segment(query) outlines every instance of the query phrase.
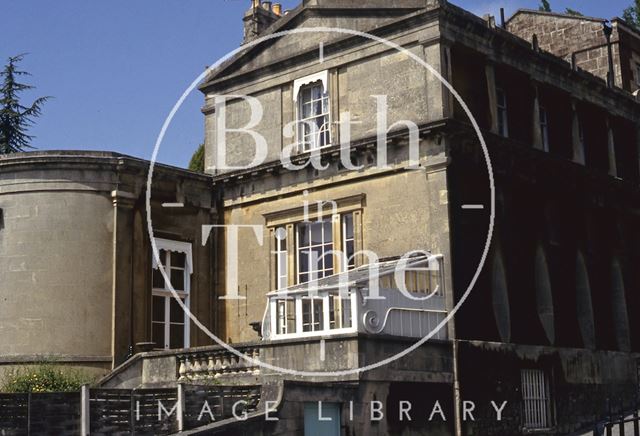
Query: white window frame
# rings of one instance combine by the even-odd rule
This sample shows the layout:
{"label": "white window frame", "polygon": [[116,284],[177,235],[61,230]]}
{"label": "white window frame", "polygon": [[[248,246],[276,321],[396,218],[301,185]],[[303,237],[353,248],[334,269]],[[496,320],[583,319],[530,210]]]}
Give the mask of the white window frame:
{"label": "white window frame", "polygon": [[[163,251],[167,253],[165,260],[164,268],[167,275],[170,279],[172,274],[171,257],[171,253],[181,253],[185,255],[184,278],[184,283],[183,290],[175,290],[176,293],[183,301],[188,310],[190,306],[191,275],[193,271],[192,244],[184,242],[156,238],[155,241],[158,252]],[[163,297],[165,305],[164,326],[164,347],[159,347],[159,349],[170,349],[170,332],[171,320],[170,315],[171,301],[175,297],[165,282],[165,288],[154,288],[152,282],[152,296],[151,303],[153,312],[153,297]],[[190,345],[190,318],[185,311],[183,321],[184,331],[183,348],[188,348]],[[151,327],[151,339],[153,342],[153,324],[158,322],[154,321],[152,312],[150,321]],[[159,269],[155,256],[152,255],[154,269]]]}
{"label": "white window frame", "polygon": [[[287,233],[286,227],[282,226],[275,229],[274,235],[275,239],[275,260],[276,270],[275,268],[276,281],[275,285],[277,290],[288,288],[288,254]],[[281,239],[278,238],[278,230],[283,230],[285,236]]]}
{"label": "white window frame", "polygon": [[521,389],[523,401],[523,423],[525,428],[533,430],[539,430],[551,428],[552,424],[552,405],[549,380],[545,371],[538,369],[521,369]]}
{"label": "white window frame", "polygon": [[510,137],[509,136],[508,117],[508,110],[507,95],[503,87],[497,87],[496,90],[497,103],[498,129],[498,134],[506,138]]}
{"label": "white window frame", "polygon": [[[332,329],[330,327],[329,299],[335,295],[335,292],[325,292],[321,293],[315,298],[323,301],[323,309],[322,313],[323,319],[322,329],[310,331],[303,331],[303,313],[302,302],[309,298],[307,290],[292,294],[280,297],[272,297],[269,302],[270,324],[273,328],[275,332],[274,339],[287,339],[313,337],[357,332],[358,325],[357,294],[355,291],[351,291],[347,297],[349,301],[350,316],[351,326]],[[294,332],[279,333],[277,319],[278,314],[277,310],[278,302],[282,301],[286,301],[287,298],[295,300],[295,319],[296,327]]]}
{"label": "white window frame", "polygon": [[[349,267],[349,254],[346,249],[348,241],[353,243],[353,256],[357,251],[356,243],[355,226],[355,214],[351,212],[352,213],[347,213],[341,214],[340,218],[341,222],[341,228],[342,244],[343,260],[342,271],[348,271],[357,268],[357,263],[355,258],[351,260],[353,260],[353,265]],[[351,230],[353,237],[348,239],[347,234],[347,225],[345,219],[347,216],[351,216],[351,224],[352,228]]]}
{"label": "white window frame", "polygon": [[[322,72],[299,79],[294,82],[294,99],[296,110],[296,140],[299,152],[307,152],[318,149],[329,147],[332,145],[332,130],[331,132],[332,121],[331,100],[330,96],[328,71],[322,71]],[[301,117],[303,104],[305,104],[300,95],[301,91],[309,87],[321,86],[321,99],[312,101],[322,101],[326,100],[327,111],[321,114],[302,119]],[[317,137],[312,139],[311,144],[307,147],[304,136],[304,123],[318,119],[321,117],[326,117],[326,121],[318,132],[316,132]],[[325,134],[326,131],[327,138],[326,143],[320,146],[318,143],[321,135]]]}
{"label": "white window frame", "polygon": [[[335,233],[333,227],[333,218],[329,217],[321,220],[317,220],[309,222],[300,222],[295,225],[295,237],[296,237],[294,250],[296,258],[296,284],[305,283],[322,278],[335,273],[336,271],[335,261],[331,270],[326,268],[318,269],[318,265],[312,266],[311,257],[311,249],[321,247],[322,251],[321,255],[322,257],[317,260],[322,261],[323,268],[328,257],[334,254],[326,254],[335,249]],[[313,245],[311,240],[312,232],[313,231],[309,230],[309,245],[304,247],[300,247],[300,225],[313,225],[316,224],[321,224],[322,240],[321,244]],[[306,272],[301,272],[299,260],[303,250],[307,250],[309,270]],[[331,224],[331,240],[327,242],[325,239],[325,223]],[[308,274],[308,280],[304,282],[301,281],[301,274]],[[327,245],[331,245],[331,250],[326,250]],[[322,277],[318,276],[320,272],[324,273]]]}
{"label": "white window frame", "polygon": [[543,150],[546,152],[550,152],[549,126],[548,121],[548,112],[544,106],[540,105],[539,110],[540,130]]}

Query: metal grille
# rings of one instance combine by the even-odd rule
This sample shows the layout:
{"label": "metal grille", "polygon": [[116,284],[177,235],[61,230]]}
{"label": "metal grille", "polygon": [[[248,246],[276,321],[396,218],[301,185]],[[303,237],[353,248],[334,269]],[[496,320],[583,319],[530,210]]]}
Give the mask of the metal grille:
{"label": "metal grille", "polygon": [[546,374],[541,370],[522,370],[521,375],[524,417],[524,427],[532,429],[540,429],[549,428],[551,424],[551,406],[549,390],[549,383]]}

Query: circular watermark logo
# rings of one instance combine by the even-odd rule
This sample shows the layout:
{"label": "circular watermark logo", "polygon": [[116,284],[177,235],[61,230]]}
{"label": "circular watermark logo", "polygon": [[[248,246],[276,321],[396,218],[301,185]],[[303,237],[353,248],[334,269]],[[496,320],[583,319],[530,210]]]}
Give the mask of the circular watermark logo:
{"label": "circular watermark logo", "polygon": [[[466,103],[450,83],[434,68],[423,59],[396,43],[374,35],[350,29],[322,27],[300,28],[270,34],[247,43],[223,57],[205,71],[192,82],[174,106],[165,121],[157,138],[151,159],[147,182],[146,197],[147,227],[151,242],[154,261],[173,297],[191,321],[202,331],[224,349],[253,365],[281,373],[301,377],[341,377],[369,371],[386,365],[411,353],[435,336],[455,315],[468,298],[478,279],[487,259],[492,239],[495,217],[495,190],[493,170],[487,146],[478,124]],[[312,33],[333,34],[361,37],[386,46],[405,55],[423,67],[445,87],[457,101],[468,117],[478,138],[487,167],[490,196],[489,222],[486,239],[479,264],[465,291],[454,306],[438,324],[426,335],[402,351],[378,362],[361,367],[334,371],[307,371],[276,366],[246,355],[218,337],[194,315],[174,288],[161,258],[154,234],[151,206],[152,181],[157,157],[165,135],[174,117],[186,99],[203,80],[225,62],[240,53],[267,41],[291,35]],[[317,130],[312,130],[312,142],[321,141],[327,131],[321,127]],[[274,236],[280,241],[286,239],[286,229],[277,228]],[[372,313],[369,311],[364,314],[364,324],[378,324],[371,319]],[[250,102],[251,96],[232,96],[236,98],[244,98]],[[303,151],[309,151],[305,146],[309,143],[303,142]],[[419,169],[419,157],[414,168]],[[288,126],[290,130],[296,127]],[[286,154],[285,159],[291,158]],[[293,169],[301,169],[294,166]],[[313,160],[313,149],[311,159]]]}

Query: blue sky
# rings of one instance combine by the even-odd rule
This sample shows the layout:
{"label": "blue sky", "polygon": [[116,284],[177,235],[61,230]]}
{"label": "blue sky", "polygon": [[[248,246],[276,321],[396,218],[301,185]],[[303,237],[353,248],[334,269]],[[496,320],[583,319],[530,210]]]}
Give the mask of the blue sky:
{"label": "blue sky", "polygon": [[[4,63],[7,57],[20,53],[29,53],[21,67],[34,75],[26,80],[38,88],[33,95],[24,94],[26,102],[35,95],[50,95],[55,98],[46,104],[43,115],[31,131],[36,137],[32,144],[39,149],[110,150],[145,158],[150,158],[158,132],[169,111],[186,88],[206,67],[238,46],[242,37],[242,16],[251,0],[111,0],[107,1],[67,0],[2,0],[3,37],[0,46],[0,62]],[[190,96],[171,126],[160,153],[159,161],[185,167],[194,150],[203,139],[203,116],[200,111],[203,99],[197,90]],[[579,10],[587,15],[611,18],[620,14],[632,0],[550,0],[553,8],[560,11],[567,7]],[[500,7],[505,7],[508,14],[521,7],[537,8],[538,0],[456,0],[452,2],[479,15],[489,12],[496,14]],[[284,8],[294,8],[300,0],[283,0]]]}

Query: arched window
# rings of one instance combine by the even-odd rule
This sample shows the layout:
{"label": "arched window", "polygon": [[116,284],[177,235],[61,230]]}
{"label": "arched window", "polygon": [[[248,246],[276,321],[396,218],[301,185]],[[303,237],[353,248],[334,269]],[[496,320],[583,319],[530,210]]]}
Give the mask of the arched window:
{"label": "arched window", "polygon": [[492,298],[494,315],[499,335],[503,342],[511,342],[511,329],[510,310],[507,279],[503,256],[501,249],[497,247],[494,252],[492,261],[491,278]]}
{"label": "arched window", "polygon": [[621,264],[617,258],[613,258],[611,269],[611,288],[612,314],[617,346],[620,351],[630,351],[630,337],[628,315],[626,301],[624,281]]}
{"label": "arched window", "polygon": [[553,300],[548,264],[546,254],[543,248],[539,245],[536,251],[534,273],[534,280],[536,295],[536,305],[538,316],[549,343],[553,345],[555,342],[555,326]]}
{"label": "arched window", "polygon": [[594,349],[596,345],[593,309],[591,291],[587,266],[582,252],[578,250],[576,261],[576,308],[579,328],[584,346],[585,348]]}

